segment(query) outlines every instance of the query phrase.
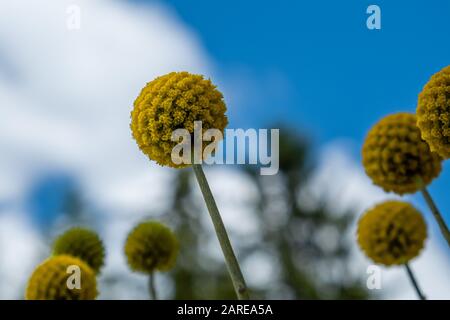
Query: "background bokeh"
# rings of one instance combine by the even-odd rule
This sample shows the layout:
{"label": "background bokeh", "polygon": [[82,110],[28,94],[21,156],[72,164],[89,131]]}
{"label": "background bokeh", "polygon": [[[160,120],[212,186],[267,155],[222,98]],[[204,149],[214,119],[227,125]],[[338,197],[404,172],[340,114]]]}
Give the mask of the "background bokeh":
{"label": "background bokeh", "polygon": [[[354,242],[355,220],[364,210],[382,199],[395,197],[373,186],[360,166],[360,147],[369,127],[385,114],[400,111],[414,111],[418,93],[431,75],[450,63],[450,50],[448,16],[450,4],[447,0],[421,1],[376,1],[382,11],[382,30],[370,31],[366,27],[368,1],[320,1],[305,3],[298,1],[206,1],[46,0],[36,1],[0,1],[0,299],[22,298],[26,282],[34,267],[48,255],[52,238],[72,225],[86,225],[98,231],[107,246],[107,264],[100,278],[101,299],[147,299],[146,277],[128,271],[123,254],[123,243],[127,233],[135,223],[149,217],[163,220],[177,231],[184,245],[177,269],[168,274],[158,276],[157,284],[164,298],[232,298],[220,251],[198,189],[188,170],[161,168],[141,154],[131,137],[129,126],[132,103],[144,84],[158,75],[175,70],[186,70],[211,77],[225,96],[231,128],[282,128],[281,173],[273,177],[259,177],[251,167],[222,165],[207,168],[207,174],[242,263],[245,275],[256,296],[265,298],[416,298],[402,268],[382,269],[382,290],[365,290],[366,268],[370,263],[358,250]],[[436,225],[420,197],[416,195],[405,197],[425,212],[430,234],[424,253],[411,264],[427,297],[450,299],[450,256]],[[446,219],[450,222],[450,202],[448,198],[449,165],[445,163],[443,174],[429,187]],[[76,30],[67,29],[67,7],[77,5],[81,11],[81,28]]]}

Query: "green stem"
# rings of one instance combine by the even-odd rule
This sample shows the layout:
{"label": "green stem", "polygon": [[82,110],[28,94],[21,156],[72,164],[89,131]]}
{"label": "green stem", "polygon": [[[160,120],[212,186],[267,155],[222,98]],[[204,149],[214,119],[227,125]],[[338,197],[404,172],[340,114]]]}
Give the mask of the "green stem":
{"label": "green stem", "polygon": [[428,191],[424,185],[421,189],[421,192],[425,200],[438,224],[441,231],[449,246],[450,246],[450,232],[440,212]]}
{"label": "green stem", "polygon": [[205,201],[208,210],[212,220],[216,233],[218,239],[224,255],[226,264],[236,293],[239,300],[249,300],[249,293],[242,273],[228,236],[223,222],[210,188],[203,170],[201,164],[193,164],[193,169]]}
{"label": "green stem", "polygon": [[412,271],[408,263],[405,263],[405,267],[408,275],[411,281],[412,285],[413,285],[418,296],[420,300],[426,300],[426,298],[422,292]]}
{"label": "green stem", "polygon": [[153,271],[149,276],[148,283],[148,287],[150,295],[153,300],[158,300],[157,291],[156,292],[155,281],[155,277]]}

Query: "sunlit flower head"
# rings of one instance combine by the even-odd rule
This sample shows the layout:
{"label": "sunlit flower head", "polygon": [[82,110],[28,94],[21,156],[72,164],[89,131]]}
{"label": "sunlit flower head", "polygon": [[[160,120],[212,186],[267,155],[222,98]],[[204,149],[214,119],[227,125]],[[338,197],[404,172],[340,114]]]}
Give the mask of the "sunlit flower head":
{"label": "sunlit flower head", "polygon": [[419,96],[417,108],[417,115],[418,119],[417,124],[421,131],[422,137],[429,145],[431,149],[445,159],[450,158],[450,66],[447,66],[437,73],[433,75],[429,81],[424,87]]}
{"label": "sunlit flower head", "polygon": [[437,154],[432,152],[426,142],[421,139],[420,132],[416,124],[416,115],[408,113],[396,113],[385,117],[373,126],[366,137],[362,150],[362,159],[364,168],[368,176],[372,179],[373,183],[381,187],[388,192],[394,192],[398,194],[413,193],[417,191],[421,188],[421,184],[427,185],[440,173],[442,160]]}
{"label": "sunlit flower head", "polygon": [[202,130],[217,129],[222,132],[229,122],[225,114],[226,108],[222,94],[211,81],[200,75],[196,75],[185,72],[173,72],[156,78],[144,87],[134,103],[134,108],[131,114],[131,126],[132,134],[142,152],[161,165],[173,167],[183,167],[187,164],[176,164],[172,162],[171,153],[177,142],[171,140],[172,134],[176,129],[186,129],[193,135],[195,121],[202,121]]}

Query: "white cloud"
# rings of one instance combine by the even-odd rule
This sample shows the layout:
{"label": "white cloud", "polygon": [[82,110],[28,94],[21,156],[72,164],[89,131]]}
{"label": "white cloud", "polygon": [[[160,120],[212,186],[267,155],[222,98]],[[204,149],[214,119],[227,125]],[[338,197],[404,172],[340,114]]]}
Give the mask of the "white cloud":
{"label": "white cloud", "polygon": [[42,253],[47,250],[42,238],[30,224],[23,212],[17,211],[9,211],[0,215],[0,259],[2,263],[0,270],[0,299],[20,299],[24,297],[24,290],[26,286],[26,282],[31,274],[37,262],[42,259]]}
{"label": "white cloud", "polygon": [[313,197],[320,197],[325,191],[326,197],[326,202],[333,206],[333,210],[340,212],[351,209],[358,212],[362,212],[374,204],[388,198],[399,198],[392,194],[387,194],[380,188],[372,184],[371,180],[365,175],[362,167],[349,156],[353,149],[349,141],[343,141],[337,140],[325,146],[321,150],[319,167],[313,178],[310,191],[313,193]]}
{"label": "white cloud", "polygon": [[[119,180],[137,177],[147,170],[151,172],[159,170],[154,164],[150,165],[137,150],[134,141],[130,138],[129,115],[133,101],[144,84],[158,75],[173,70],[187,69],[208,74],[209,62],[199,46],[197,39],[164,8],[156,5],[144,9],[119,1],[43,1],[37,2],[21,1],[3,2],[0,6],[0,42],[3,64],[16,71],[17,80],[3,79],[0,83],[0,98],[2,102],[2,116],[0,120],[0,145],[7,155],[3,168],[26,169],[24,175],[29,176],[28,170],[50,166],[79,171],[88,187],[93,190],[102,190],[99,181],[105,181],[109,190],[110,184],[119,184]],[[74,3],[81,8],[81,30],[69,31],[66,27],[66,7]]]}
{"label": "white cloud", "polygon": [[[124,1],[92,0],[47,0],[37,1],[18,0],[0,2],[0,147],[2,154],[0,161],[0,203],[5,202],[19,208],[25,191],[34,176],[47,169],[65,170],[76,174],[88,200],[107,214],[102,232],[108,245],[109,259],[124,276],[125,281],[135,279],[127,269],[122,256],[123,240],[131,225],[152,210],[156,212],[164,208],[164,196],[170,182],[171,170],[161,168],[147,160],[138,150],[131,136],[129,126],[132,103],[144,85],[158,75],[175,70],[185,70],[211,75],[211,63],[194,34],[166,7],[155,4],[139,7]],[[30,250],[0,250],[1,270],[11,279],[10,283],[0,282],[0,291],[5,298],[14,298],[17,292],[10,290],[14,285],[18,288],[29,275],[24,268],[19,269],[22,277],[10,276],[15,264],[10,255],[35,263]],[[69,31],[66,27],[68,5],[77,5],[81,10],[81,29]],[[8,248],[19,247],[32,240],[23,232],[18,232],[14,238],[5,235],[0,241]],[[27,228],[26,217],[10,226],[16,229]]]}
{"label": "white cloud", "polygon": [[[246,236],[257,233],[260,227],[254,214],[251,214],[251,211],[258,198],[258,191],[250,178],[234,168],[225,165],[223,166],[217,166],[210,170],[205,170],[211,188],[213,193],[217,199],[216,200],[225,224],[230,226],[230,231],[242,236]],[[199,199],[203,199],[200,192],[197,182],[195,180],[195,190]]]}

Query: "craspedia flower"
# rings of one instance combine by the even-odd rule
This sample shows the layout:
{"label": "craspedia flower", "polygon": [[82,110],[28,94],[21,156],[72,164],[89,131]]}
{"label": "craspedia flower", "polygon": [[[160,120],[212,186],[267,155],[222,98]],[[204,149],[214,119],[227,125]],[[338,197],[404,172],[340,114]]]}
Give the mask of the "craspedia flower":
{"label": "craspedia flower", "polygon": [[125,246],[125,253],[129,265],[132,270],[145,273],[150,274],[157,270],[162,271],[170,270],[175,264],[178,252],[179,245],[176,237],[168,227],[158,222],[149,221],[138,224],[128,235]]}
{"label": "craspedia flower", "polygon": [[429,144],[432,151],[436,152],[441,156],[446,159],[450,158],[450,66],[448,66],[432,76],[419,95],[416,113],[418,118],[417,124],[421,131],[423,139]]}
{"label": "craspedia flower", "polygon": [[362,157],[363,165],[367,174],[375,184],[381,187],[388,192],[392,191],[398,194],[413,193],[419,190],[423,186],[417,181],[420,180],[424,185],[428,185],[434,178],[438,176],[441,170],[441,163],[442,159],[437,154],[432,152],[426,142],[421,139],[420,131],[416,124],[416,115],[408,113],[398,113],[387,116],[372,127],[367,136],[362,149]]}
{"label": "craspedia flower", "polygon": [[[46,260],[35,269],[28,283],[25,296],[26,300],[91,300],[95,299],[97,295],[96,278],[95,273],[86,263],[79,259],[68,255],[61,255],[52,257]],[[67,283],[71,284],[69,277],[76,274],[72,271],[73,266],[77,266],[80,271],[80,286],[78,290],[76,287],[69,287]]]}
{"label": "craspedia flower", "polygon": [[59,255],[64,254],[73,256],[79,258],[85,262],[98,274],[104,263],[105,251],[102,241],[96,233],[88,229],[76,227],[68,230],[56,239],[53,245],[53,255]]}
{"label": "craspedia flower", "polygon": [[399,201],[386,201],[367,211],[359,221],[358,226],[357,234],[359,246],[370,259],[377,263],[385,265],[398,265],[407,263],[408,261],[417,256],[423,247],[427,234],[426,225],[421,213],[408,203]]}
{"label": "craspedia flower", "polygon": [[171,140],[172,132],[177,129],[187,129],[192,135],[194,131],[194,121],[202,121],[202,130],[217,129],[222,132],[228,123],[225,113],[226,107],[222,95],[211,82],[200,75],[194,75],[187,72],[173,72],[156,78],[144,87],[134,103],[134,108],[131,114],[131,128],[133,136],[141,150],[151,159],[162,165],[174,167],[183,167],[187,164],[174,164],[171,158],[172,149],[179,143]]}

